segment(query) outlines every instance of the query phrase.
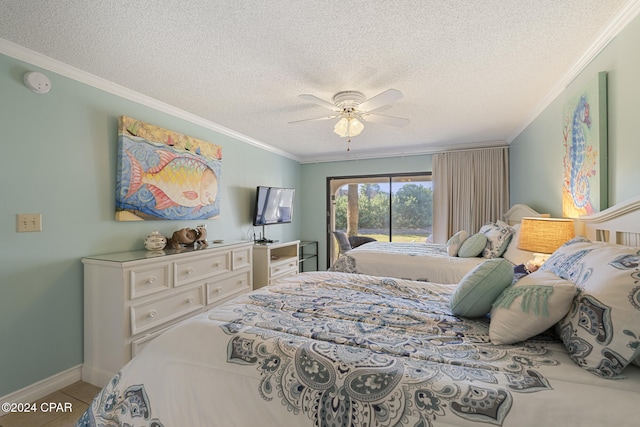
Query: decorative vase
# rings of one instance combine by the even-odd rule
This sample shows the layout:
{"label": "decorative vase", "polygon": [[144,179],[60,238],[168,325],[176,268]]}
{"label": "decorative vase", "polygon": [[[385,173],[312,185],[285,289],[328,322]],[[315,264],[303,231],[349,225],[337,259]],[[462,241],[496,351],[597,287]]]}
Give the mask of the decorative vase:
{"label": "decorative vase", "polygon": [[150,235],[145,238],[144,243],[146,250],[162,250],[166,246],[167,242],[166,236],[161,235],[158,231],[153,231]]}

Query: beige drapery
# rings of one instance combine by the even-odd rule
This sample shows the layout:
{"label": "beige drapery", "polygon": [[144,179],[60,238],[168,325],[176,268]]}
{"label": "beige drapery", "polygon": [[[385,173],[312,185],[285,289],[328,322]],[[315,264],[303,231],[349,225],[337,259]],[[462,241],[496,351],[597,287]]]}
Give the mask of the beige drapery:
{"label": "beige drapery", "polygon": [[444,243],[459,230],[466,230],[470,235],[476,233],[484,223],[502,219],[502,214],[509,209],[509,182],[508,147],[446,152],[433,155],[433,242]]}

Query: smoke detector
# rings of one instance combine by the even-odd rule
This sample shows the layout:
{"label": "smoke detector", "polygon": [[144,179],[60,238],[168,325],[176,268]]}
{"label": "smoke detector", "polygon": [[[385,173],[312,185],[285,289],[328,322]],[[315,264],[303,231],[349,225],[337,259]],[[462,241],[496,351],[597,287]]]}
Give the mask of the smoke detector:
{"label": "smoke detector", "polygon": [[41,73],[37,72],[28,72],[23,76],[24,83],[29,89],[38,94],[45,94],[49,92],[51,88],[51,83],[48,77]]}

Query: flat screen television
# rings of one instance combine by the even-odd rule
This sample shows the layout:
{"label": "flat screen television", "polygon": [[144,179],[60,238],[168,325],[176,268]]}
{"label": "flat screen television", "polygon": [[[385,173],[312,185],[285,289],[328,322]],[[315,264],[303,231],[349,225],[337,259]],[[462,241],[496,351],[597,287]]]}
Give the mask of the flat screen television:
{"label": "flat screen television", "polygon": [[262,186],[258,186],[256,193],[256,200],[254,208],[253,225],[255,226],[290,223],[292,222],[293,212],[293,206],[295,190],[290,188],[283,188]]}

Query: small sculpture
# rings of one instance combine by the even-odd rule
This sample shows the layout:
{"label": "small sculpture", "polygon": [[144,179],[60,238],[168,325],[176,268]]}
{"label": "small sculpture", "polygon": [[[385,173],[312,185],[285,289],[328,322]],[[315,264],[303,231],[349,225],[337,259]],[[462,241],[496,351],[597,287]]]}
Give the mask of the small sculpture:
{"label": "small sculpture", "polygon": [[195,228],[197,235],[195,242],[196,243],[202,246],[207,246],[206,237],[207,239],[207,231],[205,226],[199,226]]}
{"label": "small sculpture", "polygon": [[172,236],[168,241],[168,246],[174,249],[181,249],[182,245],[187,246],[193,246],[198,236],[198,230],[189,228],[184,228],[174,232]]}
{"label": "small sculpture", "polygon": [[144,241],[144,245],[146,249],[151,251],[154,250],[162,250],[166,246],[167,242],[167,238],[159,233],[158,231],[154,231],[146,237]]}

